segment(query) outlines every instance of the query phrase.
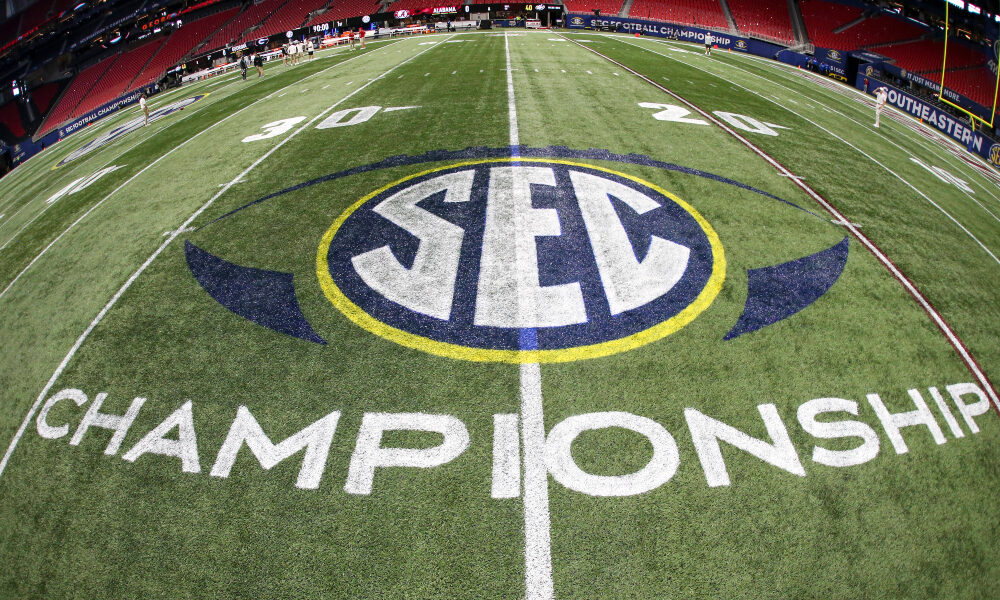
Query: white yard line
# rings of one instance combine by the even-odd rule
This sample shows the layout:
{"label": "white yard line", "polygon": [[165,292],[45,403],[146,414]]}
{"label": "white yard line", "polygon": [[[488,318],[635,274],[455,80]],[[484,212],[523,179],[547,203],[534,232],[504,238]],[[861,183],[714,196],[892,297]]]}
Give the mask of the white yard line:
{"label": "white yard line", "polygon": [[[798,112],[776,100],[769,99],[735,82],[730,82],[746,91],[757,95],[808,122],[841,142],[876,164],[918,194],[955,224],[1000,266],[1000,258],[960,222],[930,197],[895,171],[842,137]],[[723,76],[682,61],[676,58],[626,40],[619,40],[626,44],[675,61],[724,80]]]}
{"label": "white yard line", "polygon": [[[733,57],[743,61],[756,62],[786,76],[804,76],[819,82],[825,82],[825,78],[807,71],[801,70],[774,60],[743,53],[733,53]],[[984,179],[991,184],[996,184],[981,172],[964,164],[953,154],[941,148],[939,144],[926,144],[926,140],[916,136],[912,129],[908,128],[903,130],[911,139],[922,144],[922,147],[939,155],[978,178]],[[993,169],[979,155],[969,152],[955,140],[928,124],[921,124],[925,131],[957,150],[966,154],[967,158],[978,163],[985,169]],[[840,86],[833,88],[824,85],[812,88],[838,100],[851,96],[868,99],[868,94],[849,86]],[[761,79],[771,85],[777,85],[794,93],[798,93],[783,85],[765,77],[752,73],[740,71]],[[889,105],[893,111],[913,122],[913,117],[893,106]],[[991,189],[977,180],[976,183],[990,195],[1000,201]],[[821,104],[818,108],[849,118],[845,114]],[[673,47],[678,44],[666,41],[652,40],[659,44]]]}
{"label": "white yard line", "polygon": [[[939,143],[927,143],[927,139],[919,137],[912,127],[904,127],[901,132],[912,140],[920,144],[922,148],[949,162],[953,166],[961,169],[972,176],[973,182],[990,196],[1000,203],[1000,198],[995,194],[989,185],[985,185],[979,180],[984,179],[989,183],[993,183],[983,174],[964,162],[947,149],[942,148]],[[868,97],[853,88],[846,88],[842,91],[822,86],[810,89],[820,92],[827,98],[833,98],[839,101],[844,100],[849,90],[864,97]],[[793,89],[782,83],[747,71],[740,72],[764,81],[770,86],[776,85],[793,94],[798,94],[802,91]],[[967,153],[964,148],[958,148],[952,139],[928,125],[923,125],[926,129],[937,137],[940,141],[949,143],[959,151]],[[840,116],[851,121],[860,126],[867,127],[868,125],[841,111],[820,105],[824,110]],[[889,108],[896,113],[916,125],[911,116],[889,103]],[[883,136],[883,141],[905,152],[911,152],[911,150]],[[962,190],[965,194],[993,217],[998,218],[991,211],[972,196]],[[797,74],[792,71],[779,69],[782,75],[790,77]],[[862,107],[853,102],[848,105],[856,108],[860,112]],[[970,158],[980,158],[969,153]],[[728,66],[723,63],[717,63]]]}
{"label": "white yard line", "polygon": [[271,98],[279,91],[300,83],[306,79],[318,75],[354,60],[361,58],[366,55],[360,55],[324,69],[275,91],[206,128],[172,149],[148,165],[123,183],[94,205],[70,225],[51,242],[22,269],[19,273],[0,293],[1,299],[19,279],[53,246],[65,235],[90,214],[112,196],[123,188],[144,172],[187,144],[212,129],[216,126],[238,114],[263,101]]}
{"label": "white yard line", "polygon": [[[894,277],[898,280],[936,324],[956,351],[969,370],[1000,412],[1000,398],[991,383],[974,358],[946,321],[916,287],[875,244],[864,235],[856,225],[851,222],[832,205],[799,178],[793,175],[788,169],[761,149],[711,114],[695,105],[686,99],[633,69],[581,44],[577,45],[615,64],[671,96],[723,130],[760,156],[782,174],[790,176],[790,180],[822,206],[876,257]],[[650,49],[636,46],[645,50],[658,54]]]}
{"label": "white yard line", "polygon": [[[554,598],[554,590],[551,553],[551,529],[548,493],[548,475],[545,463],[545,431],[540,366],[537,362],[520,365],[521,422],[524,463],[525,574],[525,600],[549,600]],[[509,45],[509,37],[505,35],[505,46],[509,126],[509,141],[512,146],[520,146],[512,67]],[[535,314],[534,307],[524,307]]]}
{"label": "white yard line", "polygon": [[[2,475],[13,452],[39,407],[57,380],[90,334],[133,283],[163,251],[169,244],[186,230],[192,222],[196,219],[232,186],[238,182],[257,167],[267,158],[289,141],[339,105],[398,67],[420,56],[435,47],[432,46],[393,66],[378,77],[361,86],[313,118],[282,140],[233,179],[190,216],[185,222],[172,231],[170,235],[137,270],[128,279],[94,318],[70,349],[42,390],[23,421],[0,462],[0,475]],[[332,68],[346,63],[346,61],[328,68]],[[274,93],[258,101],[272,97]],[[226,118],[237,116],[238,112]]]}

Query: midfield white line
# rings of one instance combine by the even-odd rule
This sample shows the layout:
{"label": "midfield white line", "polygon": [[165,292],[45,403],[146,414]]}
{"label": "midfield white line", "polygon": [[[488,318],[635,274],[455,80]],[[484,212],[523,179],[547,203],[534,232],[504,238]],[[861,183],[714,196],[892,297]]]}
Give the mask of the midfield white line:
{"label": "midfield white line", "polygon": [[[926,194],[908,181],[895,171],[842,137],[789,107],[776,100],[771,100],[737,83],[733,83],[748,92],[756,94],[768,101],[812,124],[826,133],[840,141],[879,166],[918,194],[955,224],[1000,266],[1000,259],[960,222]],[[713,76],[724,80],[723,76],[682,61],[673,57],[623,39],[618,41],[643,50],[681,63]]]}
{"label": "midfield white line", "polygon": [[[129,278],[101,310],[76,341],[48,381],[27,414],[0,462],[0,475],[1,477],[13,452],[39,407],[59,377],[90,334],[133,283],[163,251],[172,242],[186,230],[190,225],[195,220],[232,186],[238,182],[257,167],[267,158],[289,141],[345,101],[399,67],[436,47],[432,46],[391,67],[381,75],[358,88],[320,113],[282,140],[238,175],[197,210],[182,224],[172,231],[170,235],[153,253]],[[344,61],[316,73],[318,74],[349,61]],[[256,102],[226,118],[235,116]],[[273,93],[257,102],[273,97]],[[300,80],[286,87],[302,82]]]}
{"label": "midfield white line", "polygon": [[187,144],[220,124],[252,107],[258,103],[271,98],[278,91],[284,90],[305,80],[365,56],[363,54],[331,66],[290,84],[260,99],[215,123],[209,127],[199,132],[172,149],[148,165],[112,191],[88,210],[61,233],[25,266],[19,273],[0,293],[1,299],[19,279],[50,249],[65,235],[113,195],[130,183],[144,172]]}
{"label": "midfield white line", "polygon": [[[548,492],[548,475],[545,463],[545,432],[540,367],[538,363],[520,365],[521,420],[524,467],[525,570],[525,600],[551,600],[554,596],[554,590],[551,553],[550,518]],[[505,33],[505,44],[510,146],[519,146],[518,124],[508,37]],[[537,314],[533,307],[525,307],[532,314]]]}

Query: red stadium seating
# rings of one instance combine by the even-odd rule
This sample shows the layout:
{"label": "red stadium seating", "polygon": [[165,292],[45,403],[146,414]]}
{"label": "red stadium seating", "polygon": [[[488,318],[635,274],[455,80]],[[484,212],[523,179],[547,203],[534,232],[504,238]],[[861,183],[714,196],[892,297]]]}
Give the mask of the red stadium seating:
{"label": "red stadium seating", "polygon": [[[873,47],[872,50],[889,57],[895,59],[897,65],[910,71],[940,76],[945,45],[942,41],[921,40],[921,41]],[[947,65],[948,69],[986,65],[987,58],[985,54],[967,47],[959,42],[951,41],[948,45]]]}
{"label": "red stadium seating", "polygon": [[[951,71],[945,73],[945,87],[965,96],[989,109],[993,107],[995,90],[997,82],[996,75],[987,68],[979,68]],[[937,81],[936,77],[932,79]]]}
{"label": "red stadium seating", "polygon": [[249,7],[224,26],[210,38],[203,48],[206,52],[222,48],[236,41],[249,28],[260,23],[277,9],[285,4],[286,0],[265,0]]}
{"label": "red stadium seating", "polygon": [[11,101],[0,106],[0,124],[4,125],[13,135],[15,140],[22,138],[27,134],[21,121],[20,115],[18,111],[17,102]]}
{"label": "red stadium seating", "polygon": [[750,35],[763,37],[789,44],[794,43],[794,31],[792,26],[787,4],[783,1],[765,0],[727,0],[734,20],[740,32]]}
{"label": "red stadium seating", "polygon": [[566,0],[565,4],[567,12],[574,13],[590,13],[595,9],[600,9],[602,15],[615,16],[619,13],[623,4],[623,0]]}
{"label": "red stadium seating", "polygon": [[717,29],[727,29],[728,25],[721,6],[717,0],[634,0],[629,13],[629,17],[655,20],[688,25],[693,25]]}
{"label": "red stadium seating", "polygon": [[357,16],[369,15],[381,12],[381,3],[377,0],[334,0],[328,10],[314,18],[306,24],[309,26]]}
{"label": "red stadium seating", "polygon": [[844,50],[850,50],[898,41],[915,39],[927,34],[927,29],[910,21],[885,14],[866,20],[839,33],[833,33],[834,30],[861,17],[863,13],[861,9],[823,0],[804,0],[800,5],[807,32],[813,44],[820,47]]}
{"label": "red stadium seating", "polygon": [[37,110],[39,115],[45,115],[51,107],[60,87],[58,83],[50,83],[31,90],[31,98]]}
{"label": "red stadium seating", "polygon": [[173,67],[207,37],[217,30],[221,25],[233,17],[240,9],[235,8],[184,24],[179,29],[175,30],[139,76],[135,80],[130,87],[132,89],[156,82],[163,76],[166,70]]}
{"label": "red stadium seating", "polygon": [[146,65],[162,44],[163,40],[157,40],[127,51],[120,55],[107,71],[94,85],[92,91],[85,96],[70,116],[79,116],[119,97],[129,89],[131,83]]}
{"label": "red stadium seating", "polygon": [[308,14],[325,6],[329,0],[291,0],[276,11],[258,28],[243,37],[240,42],[245,42],[252,39],[261,38],[298,28],[307,18]]}
{"label": "red stadium seating", "polygon": [[85,69],[78,74],[69,85],[67,89],[38,130],[38,134],[44,134],[58,126],[64,121],[68,119],[85,95],[93,88],[95,83],[108,69],[118,56],[111,56],[92,66]]}

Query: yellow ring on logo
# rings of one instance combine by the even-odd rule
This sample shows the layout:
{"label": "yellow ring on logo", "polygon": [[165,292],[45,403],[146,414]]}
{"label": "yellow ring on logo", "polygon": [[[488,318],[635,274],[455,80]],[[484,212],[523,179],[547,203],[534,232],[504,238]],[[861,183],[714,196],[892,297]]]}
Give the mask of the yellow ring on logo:
{"label": "yellow ring on logo", "polygon": [[[365,196],[344,211],[324,234],[318,248],[317,261],[317,275],[323,292],[333,305],[355,324],[372,333],[406,347],[449,358],[480,362],[523,363],[547,363],[566,362],[607,356],[636,348],[661,339],[679,330],[692,321],[712,303],[721,289],[725,278],[726,262],[721,240],[706,219],[694,208],[673,194],[651,183],[630,175],[594,165],[563,160],[543,158],[515,158],[511,157],[461,162],[416,173],[383,186]],[[401,330],[377,320],[347,298],[332,279],[328,259],[329,248],[336,233],[346,220],[359,208],[374,197],[409,180],[440,171],[466,166],[514,161],[569,165],[601,171],[625,178],[652,189],[671,199],[691,215],[701,227],[712,247],[713,261],[712,274],[698,297],[680,312],[664,322],[620,339],[571,348],[552,350],[500,350],[468,347],[430,339]]]}

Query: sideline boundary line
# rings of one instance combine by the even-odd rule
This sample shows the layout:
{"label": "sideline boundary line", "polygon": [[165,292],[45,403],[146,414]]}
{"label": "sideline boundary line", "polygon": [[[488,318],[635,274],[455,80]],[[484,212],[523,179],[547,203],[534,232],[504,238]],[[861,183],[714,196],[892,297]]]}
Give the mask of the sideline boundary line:
{"label": "sideline boundary line", "polygon": [[[896,107],[890,105],[895,115],[900,119],[906,119],[906,122],[899,122],[902,127],[902,132],[910,139],[921,143],[928,153],[941,157],[949,163],[964,168],[972,169],[972,183],[977,186],[993,199],[1000,202],[1000,198],[993,194],[990,188],[983,184],[979,179],[987,179],[988,183],[992,183],[978,168],[963,160],[963,164],[959,164],[960,157],[946,149],[941,144],[927,138],[918,136],[919,131],[909,126],[917,124],[912,122],[912,117],[902,112]],[[796,95],[802,92],[787,86],[793,83],[791,79],[782,81],[770,80],[763,76],[749,71],[740,72],[763,81],[776,86]],[[794,114],[818,127],[825,129],[807,117],[773,99],[760,94],[762,98],[783,109]],[[846,119],[861,127],[868,127],[853,116],[835,108],[824,107],[829,111]],[[960,189],[960,191],[997,221],[1000,222],[1000,218],[977,199],[969,192]],[[913,154],[910,150],[883,135],[884,141],[905,153]],[[681,63],[718,78],[719,74],[690,63]],[[831,94],[837,94],[837,100],[844,100],[845,96],[833,89],[822,87],[823,90]],[[729,80],[730,85],[735,85],[754,94],[759,94],[745,86]],[[855,108],[860,112],[862,107],[855,103],[847,103],[850,107]],[[646,39],[661,45],[671,47],[664,42]],[[783,75],[792,76],[794,72],[779,71]],[[714,63],[729,67],[734,66],[723,62]],[[636,44],[629,44],[642,49],[653,51]],[[656,54],[677,60],[676,58],[654,52]],[[818,89],[814,86],[808,86],[809,90]],[[812,97],[808,98],[815,102],[820,102]],[[864,97],[848,98],[857,100]],[[936,135],[935,138],[947,139]],[[805,78],[805,82],[811,81]]]}
{"label": "sideline boundary line", "polygon": [[[244,111],[257,104],[273,97],[275,93],[302,82],[309,78],[368,55],[371,51],[343,61],[298,80],[257,100],[199,132],[187,140],[172,149],[151,163],[120,185],[89,209],[54,239],[37,255],[18,274],[0,293],[0,300],[19,279],[58,241],[92,212],[112,196],[147,170],[191,141],[212,129],[217,125]],[[2,473],[2,466],[0,466],[0,473]],[[382,47],[387,47],[391,44]]]}
{"label": "sideline boundary line", "polygon": [[[864,151],[835,133],[805,117],[797,112],[780,104],[777,100],[752,92],[785,110],[801,118],[835,138],[876,164],[917,193],[955,224],[970,238],[986,252],[1000,266],[1000,258],[972,233],[959,221],[923,192],[891,169]],[[670,59],[710,75],[725,80],[722,76],[705,70],[698,67],[625,40],[617,40],[629,46]],[[763,156],[762,151],[718,121],[712,115],[708,115],[711,121],[719,125]],[[664,90],[700,113],[707,114],[679,96],[661,87]],[[660,86],[644,76],[639,75],[654,85]],[[735,84],[748,91],[746,87],[739,84]],[[610,58],[600,55],[606,59],[613,62]]]}
{"label": "sideline boundary line", "polygon": [[[434,45],[423,50],[403,61],[394,65],[382,74],[359,87],[330,106],[283,139],[224,186],[177,228],[171,231],[170,235],[128,279],[106,304],[78,338],[48,381],[28,412],[0,462],[0,476],[2,476],[13,452],[42,402],[64,370],[91,333],[135,281],[164,250],[169,245],[221,196],[233,186],[289,141],[339,105],[370,85],[384,78],[388,73],[433,49],[438,46]],[[273,96],[273,92],[241,110]],[[347,62],[345,61],[316,73],[318,74]],[[226,118],[238,115],[240,110]],[[367,54],[363,54],[354,58],[360,58]]]}
{"label": "sideline boundary line", "polygon": [[943,317],[881,249],[865,235],[829,202],[801,180],[793,175],[788,169],[761,149],[710,114],[674,92],[635,70],[587,46],[567,38],[576,45],[624,69],[681,102],[735,138],[770,164],[781,173],[785,175],[833,216],[886,267],[889,271],[904,287],[931,318],[954,348],[992,402],[994,410],[1000,415],[1000,400],[994,387],[971,353]]}

